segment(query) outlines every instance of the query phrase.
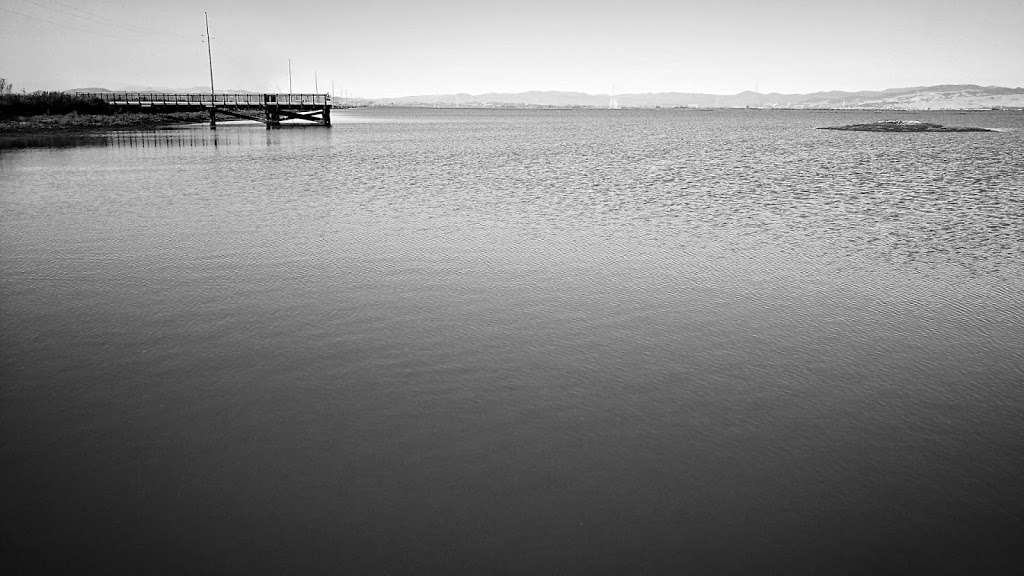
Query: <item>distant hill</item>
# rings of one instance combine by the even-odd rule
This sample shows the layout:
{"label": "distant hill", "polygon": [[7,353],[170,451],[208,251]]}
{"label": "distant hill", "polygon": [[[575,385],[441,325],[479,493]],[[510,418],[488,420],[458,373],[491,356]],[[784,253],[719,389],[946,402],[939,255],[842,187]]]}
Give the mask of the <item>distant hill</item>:
{"label": "distant hill", "polygon": [[[827,91],[804,94],[763,93],[747,91],[732,95],[672,92],[615,94],[617,106],[627,108],[745,108],[847,109],[960,110],[1005,108],[1024,109],[1024,88],[1015,88],[961,84],[898,88],[876,91]],[[515,93],[451,94],[423,95],[373,99],[361,98],[346,98],[344,102],[354,105],[436,107],[607,108],[611,101],[611,95],[564,91],[528,91]],[[209,88],[195,87],[181,89],[154,87],[128,86],[115,91],[168,93],[207,92]],[[108,92],[107,88],[76,88],[66,92]],[[229,89],[217,93],[257,93],[252,91]]]}
{"label": "distant hill", "polygon": [[[614,97],[619,106],[631,108],[679,107],[766,108],[830,109],[835,108],[858,109],[906,109],[910,110],[1024,108],[1024,88],[969,85],[940,85],[936,86],[899,88],[877,91],[831,91],[802,94],[761,93],[748,91],[732,95],[669,92],[657,93],[618,94]],[[607,108],[610,102],[610,95],[554,91],[531,91],[518,93],[452,94],[411,96],[373,100],[372,104],[384,106],[473,107],[565,107]]]}

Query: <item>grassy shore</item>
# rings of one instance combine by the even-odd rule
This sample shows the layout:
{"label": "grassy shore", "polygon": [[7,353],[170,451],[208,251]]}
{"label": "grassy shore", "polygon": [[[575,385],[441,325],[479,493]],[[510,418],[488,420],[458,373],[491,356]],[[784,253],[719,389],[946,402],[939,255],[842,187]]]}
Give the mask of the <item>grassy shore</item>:
{"label": "grassy shore", "polygon": [[60,92],[37,92],[29,94],[0,94],[0,135],[21,135],[37,133],[45,134],[102,130],[136,129],[145,130],[186,123],[208,122],[208,113],[204,111],[164,113],[123,112],[103,101]]}
{"label": "grassy shore", "polygon": [[0,119],[0,135],[36,133],[52,133],[78,131],[136,129],[147,130],[188,123],[208,122],[209,118],[208,112],[155,113],[132,113],[86,114],[71,113],[59,115],[48,114],[18,117],[7,119]]}

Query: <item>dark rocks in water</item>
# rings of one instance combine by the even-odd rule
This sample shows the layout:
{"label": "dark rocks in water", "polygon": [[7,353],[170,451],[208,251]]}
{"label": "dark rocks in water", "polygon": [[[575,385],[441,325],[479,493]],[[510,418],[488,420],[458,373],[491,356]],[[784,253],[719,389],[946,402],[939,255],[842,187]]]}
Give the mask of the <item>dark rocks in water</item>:
{"label": "dark rocks in water", "polygon": [[818,128],[828,130],[863,131],[876,132],[991,132],[994,130],[974,127],[949,127],[938,124],[917,121],[895,120],[887,120],[870,123]]}

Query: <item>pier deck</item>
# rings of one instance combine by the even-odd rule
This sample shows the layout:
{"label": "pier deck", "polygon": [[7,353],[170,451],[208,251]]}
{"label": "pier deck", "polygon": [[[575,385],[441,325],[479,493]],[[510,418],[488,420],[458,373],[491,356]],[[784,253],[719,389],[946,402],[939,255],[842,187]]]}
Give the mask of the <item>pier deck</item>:
{"label": "pier deck", "polygon": [[160,93],[138,92],[80,92],[76,95],[86,98],[102,100],[112,106],[137,111],[150,111],[154,112],[208,109],[210,113],[210,126],[215,129],[217,113],[233,117],[258,121],[264,123],[268,129],[279,127],[282,119],[299,119],[330,127],[331,96],[327,94],[217,93]]}

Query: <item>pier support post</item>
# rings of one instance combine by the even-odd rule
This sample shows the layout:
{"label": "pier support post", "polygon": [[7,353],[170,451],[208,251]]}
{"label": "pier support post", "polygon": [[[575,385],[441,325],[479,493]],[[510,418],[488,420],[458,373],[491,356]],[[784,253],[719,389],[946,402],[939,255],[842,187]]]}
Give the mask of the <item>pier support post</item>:
{"label": "pier support post", "polygon": [[266,112],[266,129],[279,128],[280,126],[280,114],[277,105],[272,105],[267,107]]}
{"label": "pier support post", "polygon": [[210,117],[210,127],[213,131],[216,129],[216,118],[215,107],[211,106],[209,109]]}
{"label": "pier support post", "polygon": [[322,116],[323,118],[323,125],[327,127],[331,126],[331,104],[326,104],[323,108]]}

